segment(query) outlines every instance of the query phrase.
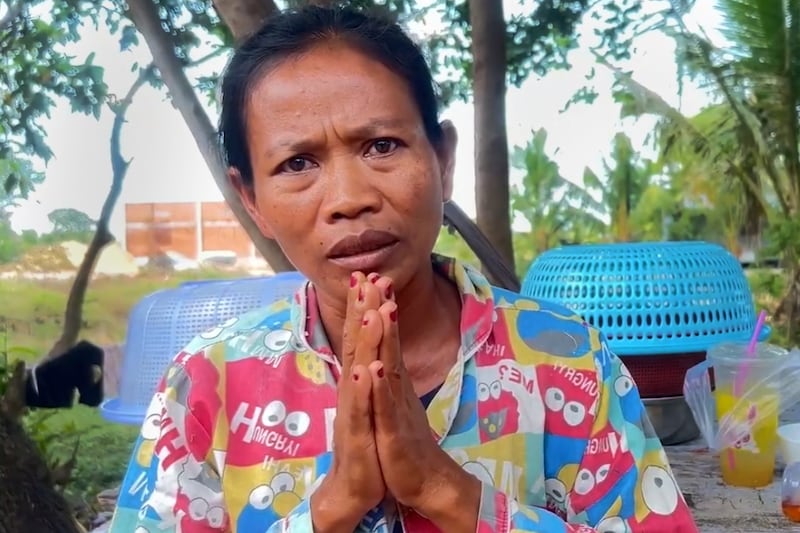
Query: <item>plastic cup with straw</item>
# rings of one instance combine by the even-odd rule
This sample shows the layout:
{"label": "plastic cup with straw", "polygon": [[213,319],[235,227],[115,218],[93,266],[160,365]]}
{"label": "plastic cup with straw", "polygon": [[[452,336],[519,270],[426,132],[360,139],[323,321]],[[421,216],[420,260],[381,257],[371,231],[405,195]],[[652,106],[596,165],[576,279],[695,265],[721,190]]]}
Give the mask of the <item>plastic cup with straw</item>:
{"label": "plastic cup with straw", "polygon": [[[740,397],[744,390],[752,361],[757,352],[757,346],[759,338],[767,317],[766,311],[762,310],[758,316],[757,321],[746,351],[746,356],[740,368],[737,370],[733,386],[733,392],[735,397]],[[734,467],[735,461],[734,449],[729,448],[728,453],[728,462],[731,469]]]}

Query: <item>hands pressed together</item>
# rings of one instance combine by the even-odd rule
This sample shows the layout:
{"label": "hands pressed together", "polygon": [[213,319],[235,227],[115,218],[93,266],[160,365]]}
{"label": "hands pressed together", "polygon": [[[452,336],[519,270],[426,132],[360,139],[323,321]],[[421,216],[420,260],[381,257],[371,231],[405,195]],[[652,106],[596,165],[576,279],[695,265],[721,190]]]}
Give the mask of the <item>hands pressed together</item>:
{"label": "hands pressed together", "polygon": [[374,274],[354,273],[351,278],[343,336],[342,375],[339,385],[337,415],[334,423],[333,458],[330,471],[310,500],[315,533],[353,532],[366,513],[388,497],[428,518],[441,529],[449,531],[475,531],[480,497],[480,482],[461,469],[438,445],[429,426],[425,410],[416,394],[403,362],[398,330],[398,312],[391,279]]}

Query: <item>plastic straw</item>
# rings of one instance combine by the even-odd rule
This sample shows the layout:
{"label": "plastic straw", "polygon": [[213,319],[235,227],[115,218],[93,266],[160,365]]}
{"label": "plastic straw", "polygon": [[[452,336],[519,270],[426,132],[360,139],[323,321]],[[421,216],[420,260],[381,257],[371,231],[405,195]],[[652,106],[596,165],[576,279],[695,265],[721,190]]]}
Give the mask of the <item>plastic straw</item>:
{"label": "plastic straw", "polygon": [[747,356],[741,367],[737,371],[734,384],[734,396],[740,395],[743,391],[749,371],[749,362],[756,354],[757,343],[766,320],[766,311],[762,310],[759,314],[757,320],[752,337],[749,342],[746,353]]}
{"label": "plastic straw", "polygon": [[[766,320],[766,311],[762,310],[758,316],[757,321],[746,351],[746,356],[741,366],[737,371],[735,378],[733,391],[735,398],[742,394],[749,373],[750,361],[756,354],[757,343]],[[730,468],[733,469],[735,465],[735,456],[733,448],[728,448],[728,463]]]}

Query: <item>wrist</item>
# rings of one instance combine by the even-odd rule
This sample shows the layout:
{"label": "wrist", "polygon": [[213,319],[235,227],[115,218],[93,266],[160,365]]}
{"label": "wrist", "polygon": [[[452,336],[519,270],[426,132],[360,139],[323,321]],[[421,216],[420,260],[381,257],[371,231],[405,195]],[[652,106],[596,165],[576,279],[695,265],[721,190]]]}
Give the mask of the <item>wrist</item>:
{"label": "wrist", "polygon": [[348,500],[341,491],[337,491],[332,478],[329,474],[322,482],[315,492],[310,496],[309,505],[314,533],[352,533],[357,527],[365,513],[355,508],[353,500]]}
{"label": "wrist", "polygon": [[417,505],[412,506],[418,513],[428,518],[442,531],[472,533],[476,532],[481,501],[482,485],[478,479],[465,471],[448,456],[449,463],[432,475],[426,489],[421,496]]}

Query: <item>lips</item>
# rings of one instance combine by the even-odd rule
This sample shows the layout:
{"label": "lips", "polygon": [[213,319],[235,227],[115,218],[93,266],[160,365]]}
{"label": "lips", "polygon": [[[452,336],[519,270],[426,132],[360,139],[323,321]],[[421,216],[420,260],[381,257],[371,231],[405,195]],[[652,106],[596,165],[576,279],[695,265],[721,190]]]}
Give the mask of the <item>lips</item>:
{"label": "lips", "polygon": [[349,257],[362,255],[377,251],[397,243],[399,239],[394,235],[388,232],[376,230],[367,230],[359,234],[347,236],[340,240],[331,247],[327,254],[330,259],[341,259]]}

